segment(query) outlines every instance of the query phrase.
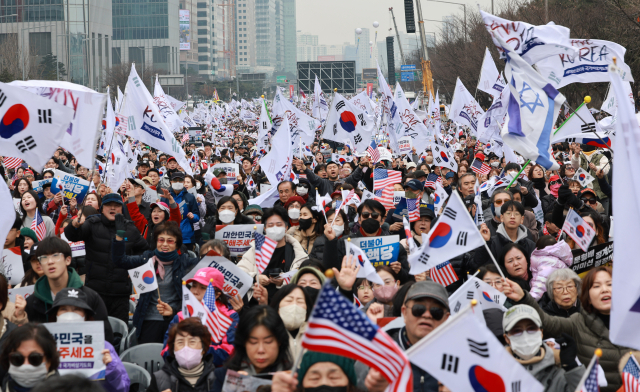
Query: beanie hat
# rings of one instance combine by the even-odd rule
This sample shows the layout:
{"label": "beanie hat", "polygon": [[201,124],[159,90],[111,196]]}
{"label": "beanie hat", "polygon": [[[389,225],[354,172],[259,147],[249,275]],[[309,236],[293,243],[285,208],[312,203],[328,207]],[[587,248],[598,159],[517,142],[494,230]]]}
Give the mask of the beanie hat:
{"label": "beanie hat", "polygon": [[27,227],[23,227],[20,231],[20,233],[22,236],[31,238],[34,242],[34,243],[38,243],[38,239],[36,234],[34,231]]}
{"label": "beanie hat", "polygon": [[297,284],[300,277],[305,274],[310,273],[316,276],[320,282],[321,286],[325,282],[326,278],[324,274],[321,271],[314,267],[309,266],[305,266],[305,267],[300,268],[295,274],[291,280],[291,283],[296,284]]}
{"label": "beanie hat", "polygon": [[355,369],[354,367],[355,361],[346,357],[322,353],[311,351],[307,351],[303,356],[298,373],[298,381],[300,385],[302,385],[303,379],[310,367],[319,362],[331,362],[339,366],[343,371],[353,386],[357,385],[357,379]]}

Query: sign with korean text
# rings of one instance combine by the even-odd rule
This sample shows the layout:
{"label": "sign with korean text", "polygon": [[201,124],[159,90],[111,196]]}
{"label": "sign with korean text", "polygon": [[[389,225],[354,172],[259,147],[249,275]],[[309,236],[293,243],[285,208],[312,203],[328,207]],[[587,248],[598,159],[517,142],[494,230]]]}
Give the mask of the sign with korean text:
{"label": "sign with korean text", "polygon": [[51,191],[54,195],[61,191],[66,199],[70,199],[75,198],[79,205],[81,204],[89,189],[90,183],[86,180],[80,178],[56,169],[51,186]]}
{"label": "sign with korean text", "polygon": [[[104,321],[85,321],[80,323],[47,323],[43,324],[55,338],[60,359],[60,363],[58,370],[61,375],[72,374],[78,374],[93,380],[100,380],[105,378],[105,366],[102,360],[102,352],[105,348],[104,325]],[[72,289],[69,294],[73,293]]]}
{"label": "sign with korean text", "polygon": [[4,275],[9,283],[9,284],[14,285],[19,284],[22,280],[24,276],[24,270],[21,253],[20,247],[13,247],[15,248],[4,249],[2,255],[2,265],[4,268]]}
{"label": "sign with korean text", "polygon": [[222,392],[254,392],[271,390],[272,381],[270,380],[245,375],[229,369],[226,374],[225,380],[222,387]]}
{"label": "sign with korean text", "polygon": [[613,257],[613,241],[589,247],[586,252],[580,249],[572,250],[573,258],[571,269],[576,272],[582,279],[590,269],[604,265],[611,265]]}
{"label": "sign with korean text", "polygon": [[364,251],[374,267],[381,265],[387,265],[398,260],[400,248],[399,237],[398,235],[390,235],[388,236],[368,237],[352,238],[352,242],[357,246]]}
{"label": "sign with korean text", "polygon": [[70,246],[72,251],[72,257],[86,256],[85,247],[85,243],[82,241],[76,242],[72,242],[67,239],[64,233],[61,234],[61,239],[62,239],[67,242]]}
{"label": "sign with korean text", "polygon": [[37,181],[33,181],[32,183],[32,187],[34,191],[38,193],[42,193],[43,191],[43,186],[52,182],[53,180],[53,178],[47,178],[49,179],[45,179]]}
{"label": "sign with korean text", "polygon": [[212,166],[212,171],[215,176],[215,171],[220,168],[226,172],[227,180],[227,184],[234,184],[238,182],[238,177],[240,176],[239,171],[239,165],[235,163],[220,163]]}
{"label": "sign with korean text", "polygon": [[399,139],[398,140],[399,154],[407,154],[411,152],[412,151],[412,147],[411,140],[412,140],[411,136],[406,136]]}
{"label": "sign with korean text", "polygon": [[244,225],[229,225],[215,232],[215,238],[222,240],[228,245],[231,256],[239,256],[245,253],[250,248],[250,244],[253,239],[254,233],[256,230],[261,233],[263,232],[263,224],[246,224]]}
{"label": "sign with korean text", "polygon": [[397,205],[400,201],[402,198],[407,197],[404,195],[406,195],[404,191],[394,191],[394,199],[393,201],[394,205]]}
{"label": "sign with korean text", "polygon": [[185,281],[192,278],[199,269],[209,267],[218,269],[223,275],[225,279],[224,290],[225,294],[231,297],[238,295],[242,297],[246,294],[251,287],[253,280],[247,273],[242,270],[235,264],[229,260],[221,256],[213,256],[207,255],[182,279]]}
{"label": "sign with korean text", "polygon": [[25,300],[34,293],[35,285],[30,285],[28,286],[8,289],[8,293],[9,301],[15,303],[16,297],[17,295],[21,295]]}

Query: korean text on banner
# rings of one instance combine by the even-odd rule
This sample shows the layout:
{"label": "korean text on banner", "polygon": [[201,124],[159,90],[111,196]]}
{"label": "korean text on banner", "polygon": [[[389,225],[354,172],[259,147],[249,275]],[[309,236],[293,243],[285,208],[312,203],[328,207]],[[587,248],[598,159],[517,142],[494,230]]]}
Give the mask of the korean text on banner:
{"label": "korean text on banner", "polygon": [[54,178],[47,178],[49,179],[45,179],[37,181],[33,181],[32,183],[32,187],[34,191],[38,193],[42,193],[43,191],[43,186],[46,184],[52,183],[53,179]]}
{"label": "korean text on banner", "polygon": [[72,257],[86,256],[85,248],[85,244],[84,241],[72,242],[67,239],[64,233],[62,233],[61,238],[69,244],[71,248],[72,253]]}
{"label": "korean text on banner", "polygon": [[71,374],[79,374],[94,380],[100,380],[105,378],[105,372],[106,368],[102,360],[102,351],[105,347],[104,326],[104,321],[86,321],[79,323],[47,323],[43,324],[55,338],[60,359],[60,364],[58,368],[60,375]]}
{"label": "korean text on banner", "polygon": [[214,172],[218,169],[225,170],[227,177],[227,184],[234,184],[238,182],[239,172],[239,165],[235,163],[220,163],[213,166],[212,169]]}
{"label": "korean text on banner", "polygon": [[70,199],[75,198],[79,205],[81,204],[89,189],[90,184],[89,181],[83,179],[56,169],[54,175],[51,187],[51,193],[56,194],[63,190],[63,194],[66,199]]}
{"label": "korean text on banner", "polygon": [[256,230],[261,233],[263,230],[263,224],[249,224],[245,225],[229,225],[215,232],[215,238],[222,240],[228,245],[230,252],[230,256],[238,256],[243,254],[250,248],[250,244],[253,239],[253,235]]}
{"label": "korean text on banner", "polygon": [[214,256],[206,255],[183,279],[185,281],[192,278],[199,269],[209,267],[218,269],[223,275],[225,279],[224,292],[227,295],[233,297],[237,295],[243,297],[251,287],[252,279],[246,272],[242,271],[239,267],[229,260],[220,256]]}
{"label": "korean text on banner", "polygon": [[354,238],[353,237],[351,242],[364,251],[374,267],[381,265],[387,265],[398,260],[400,248],[399,235],[392,235],[388,236]]}
{"label": "korean text on banner", "polygon": [[412,151],[412,145],[411,141],[413,139],[409,136],[405,136],[397,140],[399,141],[398,142],[399,152],[401,154],[406,154]]}

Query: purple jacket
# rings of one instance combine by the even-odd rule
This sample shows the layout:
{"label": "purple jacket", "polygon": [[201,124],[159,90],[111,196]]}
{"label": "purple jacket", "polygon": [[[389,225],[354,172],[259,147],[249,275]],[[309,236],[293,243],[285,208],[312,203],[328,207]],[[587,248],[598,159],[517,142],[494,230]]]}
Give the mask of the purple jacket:
{"label": "purple jacket", "polygon": [[128,391],[130,386],[130,380],[122,362],[113,346],[109,342],[105,341],[105,348],[109,349],[112,360],[106,367],[105,379],[100,383],[106,392],[115,392]]}

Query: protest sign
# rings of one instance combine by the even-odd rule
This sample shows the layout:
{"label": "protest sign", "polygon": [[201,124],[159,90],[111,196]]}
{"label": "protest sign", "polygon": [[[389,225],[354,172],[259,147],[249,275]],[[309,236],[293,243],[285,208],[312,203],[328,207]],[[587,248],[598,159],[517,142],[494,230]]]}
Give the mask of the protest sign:
{"label": "protest sign", "polygon": [[412,140],[411,136],[404,136],[398,140],[399,154],[407,154],[411,152],[412,150],[412,144],[411,140]]}
{"label": "protest sign", "polygon": [[261,233],[263,232],[263,224],[247,224],[243,225],[229,225],[215,232],[215,239],[223,240],[228,246],[230,251],[230,256],[239,256],[245,253],[250,247],[250,243],[253,239],[253,235],[256,230]]}
{"label": "protest sign", "polygon": [[149,187],[148,187],[142,197],[142,200],[149,203],[154,203],[159,199],[157,191]]}
{"label": "protest sign", "polygon": [[403,191],[394,191],[394,199],[393,201],[394,205],[397,205],[400,201],[402,198],[406,197],[405,192]]}
{"label": "protest sign", "polygon": [[51,186],[51,193],[56,194],[63,190],[63,194],[66,199],[70,199],[75,198],[78,204],[81,204],[89,189],[90,183],[88,181],[75,176],[56,169]]}
{"label": "protest sign", "polygon": [[265,193],[274,187],[270,184],[260,184],[260,192],[261,194]]}
{"label": "protest sign", "polygon": [[32,187],[34,191],[38,193],[42,193],[43,191],[43,186],[52,182],[53,180],[53,178],[47,178],[49,179],[45,179],[37,181],[33,181],[32,183]]}
{"label": "protest sign", "polygon": [[2,264],[4,268],[4,275],[9,283],[9,284],[14,285],[19,284],[22,280],[24,276],[24,270],[21,253],[20,247],[13,247],[15,248],[4,249],[2,255]]}
{"label": "protest sign", "polygon": [[251,287],[252,279],[246,272],[242,271],[239,267],[229,260],[220,256],[213,256],[207,255],[182,279],[185,281],[192,278],[199,269],[209,267],[218,269],[223,275],[225,279],[224,292],[229,296],[234,297],[237,295],[243,297]]}
{"label": "protest sign", "polygon": [[[106,368],[102,360],[102,351],[105,347],[104,326],[104,321],[85,321],[80,323],[47,323],[43,324],[55,338],[60,358],[60,364],[58,368],[60,375],[73,374],[78,374],[93,380],[99,380],[104,379]],[[72,289],[69,294],[73,293]]]}
{"label": "protest sign", "polygon": [[226,376],[222,388],[222,392],[267,392],[271,390],[271,385],[272,381],[246,375],[243,375],[232,370],[227,370]]}
{"label": "protest sign", "polygon": [[13,303],[15,303],[16,296],[19,295],[23,296],[25,300],[31,295],[32,295],[34,291],[35,285],[31,285],[27,286],[16,288],[9,289],[8,292],[9,301]]}
{"label": "protest sign", "polygon": [[399,235],[391,235],[387,236],[353,238],[351,242],[364,251],[374,267],[381,265],[387,265],[398,260],[399,251],[400,251]]}
{"label": "protest sign", "polygon": [[215,176],[215,170],[220,169],[225,171],[227,176],[227,183],[232,184],[237,183],[240,176],[239,169],[239,165],[236,163],[218,163],[212,167]]}
{"label": "protest sign", "polygon": [[604,265],[611,265],[613,257],[613,241],[589,247],[586,252],[580,249],[572,250],[573,258],[571,269],[575,272],[583,279],[589,270]]}
{"label": "protest sign", "polygon": [[85,243],[82,241],[76,242],[72,242],[67,239],[64,233],[61,234],[61,239],[62,239],[67,242],[70,246],[72,251],[72,257],[86,256],[85,247]]}

